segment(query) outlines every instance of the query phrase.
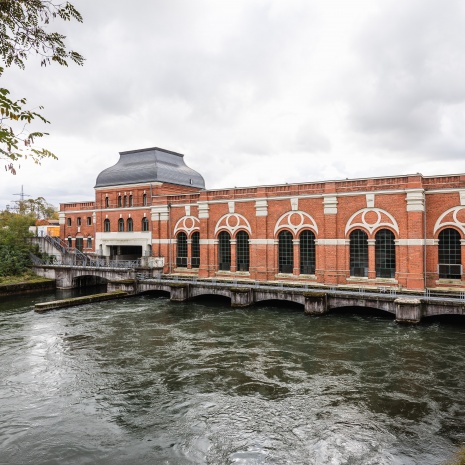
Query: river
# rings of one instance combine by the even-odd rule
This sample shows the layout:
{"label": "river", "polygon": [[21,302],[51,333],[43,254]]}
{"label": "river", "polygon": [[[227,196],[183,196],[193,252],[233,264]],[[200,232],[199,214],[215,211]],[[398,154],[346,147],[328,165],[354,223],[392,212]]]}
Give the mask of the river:
{"label": "river", "polygon": [[399,465],[437,465],[443,463],[465,439],[465,323],[429,321],[417,326],[403,326],[382,315],[348,312],[308,318],[298,306],[259,306],[239,310],[230,308],[228,302],[208,300],[176,304],[157,296],[142,296],[38,314],[32,311],[35,302],[54,299],[55,293],[22,297],[0,298],[0,465],[149,464],[186,464]]}

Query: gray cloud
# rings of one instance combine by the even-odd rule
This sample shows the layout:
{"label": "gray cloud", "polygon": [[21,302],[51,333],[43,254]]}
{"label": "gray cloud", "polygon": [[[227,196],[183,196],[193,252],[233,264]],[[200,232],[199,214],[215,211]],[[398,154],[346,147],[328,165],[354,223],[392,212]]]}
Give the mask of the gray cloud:
{"label": "gray cloud", "polygon": [[427,174],[465,171],[463,128],[465,120],[465,71],[463,26],[465,9],[460,1],[414,0],[401,4],[392,0],[361,0],[355,4],[344,0],[235,1],[183,0],[140,2],[131,8],[121,0],[81,0],[75,4],[84,16],[84,24],[56,24],[68,38],[68,43],[88,59],[83,68],[40,67],[33,58],[25,71],[8,69],[1,81],[18,96],[27,96],[32,106],[45,105],[44,113],[52,123],[47,129],[52,134],[43,144],[60,155],[58,162],[46,161],[41,168],[24,164],[16,177],[0,174],[0,209],[23,184],[33,196],[42,195],[52,202],[93,198],[92,187],[99,172],[117,161],[119,151],[159,145],[185,154],[187,164],[203,174],[209,188],[392,174],[421,171]]}

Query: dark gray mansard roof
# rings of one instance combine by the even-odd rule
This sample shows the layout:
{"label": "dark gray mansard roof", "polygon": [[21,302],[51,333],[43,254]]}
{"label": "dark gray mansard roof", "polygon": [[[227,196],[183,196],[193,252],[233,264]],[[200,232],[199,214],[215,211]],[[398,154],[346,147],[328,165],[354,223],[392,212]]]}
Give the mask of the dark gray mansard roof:
{"label": "dark gray mansard roof", "polygon": [[151,182],[160,182],[205,189],[205,183],[203,177],[198,173],[186,165],[183,159],[184,155],[155,147],[144,149],[124,152],[120,152],[120,159],[115,165],[104,170],[98,175],[95,187],[102,187]]}

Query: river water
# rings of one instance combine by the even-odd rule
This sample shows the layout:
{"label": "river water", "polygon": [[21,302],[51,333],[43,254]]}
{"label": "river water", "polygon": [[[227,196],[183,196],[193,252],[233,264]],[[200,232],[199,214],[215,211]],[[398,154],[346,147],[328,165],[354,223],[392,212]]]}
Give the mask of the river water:
{"label": "river water", "polygon": [[304,316],[302,307],[264,306],[232,310],[227,302],[207,300],[175,304],[163,297],[143,296],[39,314],[33,313],[33,303],[56,298],[53,294],[0,299],[0,465],[53,464],[180,464],[273,464],[358,465],[409,464],[436,465],[446,461],[465,438],[465,322],[428,322],[418,326],[401,326],[385,316],[350,312],[316,317]]}

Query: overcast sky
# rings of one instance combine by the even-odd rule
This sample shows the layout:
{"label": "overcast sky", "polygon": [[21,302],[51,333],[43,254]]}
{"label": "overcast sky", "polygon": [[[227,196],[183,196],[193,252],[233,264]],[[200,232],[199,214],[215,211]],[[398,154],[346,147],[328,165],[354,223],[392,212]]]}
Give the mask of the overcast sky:
{"label": "overcast sky", "polygon": [[35,59],[29,60],[25,71],[9,67],[2,76],[0,86],[9,88],[14,98],[27,97],[30,107],[44,106],[43,114],[51,121],[42,145],[60,156],[58,161],[46,161],[39,167],[24,161],[16,176],[0,170],[0,210],[17,198],[23,184],[25,193],[35,197],[42,196],[58,207],[59,202],[93,200],[93,188],[98,172],[118,162],[119,152],[155,146],[185,154],[185,163],[202,174],[208,188],[244,186],[418,173],[426,175],[465,173],[465,2],[461,0],[143,0],[76,0],[72,2],[84,17],[83,24],[53,22],[51,28],[65,32],[68,46],[86,56],[85,66],[41,67]]}

